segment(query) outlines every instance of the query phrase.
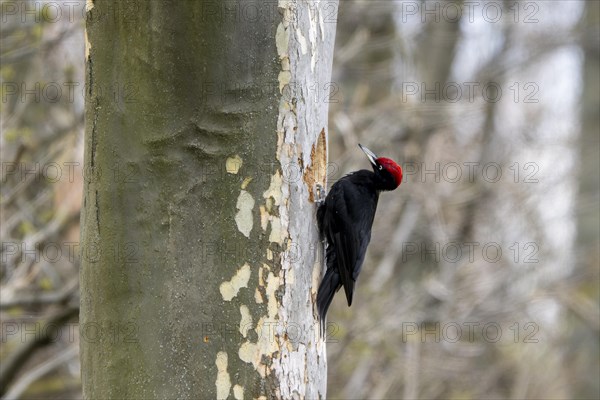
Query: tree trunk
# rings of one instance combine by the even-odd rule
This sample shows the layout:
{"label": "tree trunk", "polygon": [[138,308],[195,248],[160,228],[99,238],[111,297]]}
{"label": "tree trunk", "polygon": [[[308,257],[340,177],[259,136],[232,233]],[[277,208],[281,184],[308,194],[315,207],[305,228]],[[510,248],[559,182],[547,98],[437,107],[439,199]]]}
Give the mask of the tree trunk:
{"label": "tree trunk", "polygon": [[325,185],[327,113],[337,3],[289,1],[270,2],[130,1],[88,1],[86,40],[87,73],[85,154],[86,176],[82,216],[81,329],[82,378],[84,398],[308,398],[324,397],[326,388],[325,343],[320,339],[314,303],[321,270],[320,245],[315,225],[314,184]]}
{"label": "tree trunk", "polygon": [[582,95],[582,113],[580,169],[579,180],[579,195],[581,204],[578,208],[578,236],[579,254],[583,255],[583,262],[597,265],[599,253],[598,244],[600,218],[596,201],[600,197],[598,183],[598,171],[600,167],[600,161],[598,157],[600,116],[597,108],[600,101],[600,80],[598,76],[598,70],[600,66],[600,58],[599,41],[596,34],[600,21],[600,6],[598,2],[588,2],[586,6],[584,21],[584,33],[590,32],[582,38],[582,44],[584,55],[583,81],[585,82]]}

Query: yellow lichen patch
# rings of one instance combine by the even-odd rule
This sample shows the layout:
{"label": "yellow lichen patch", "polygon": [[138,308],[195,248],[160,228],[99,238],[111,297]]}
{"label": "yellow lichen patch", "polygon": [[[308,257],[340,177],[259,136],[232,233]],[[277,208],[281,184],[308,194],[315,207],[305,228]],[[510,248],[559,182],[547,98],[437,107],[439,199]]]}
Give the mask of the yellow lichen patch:
{"label": "yellow lichen patch", "polygon": [[273,321],[266,322],[262,317],[257,324],[256,331],[258,335],[258,343],[245,342],[241,345],[238,353],[241,360],[247,363],[251,363],[263,378],[266,371],[265,366],[262,362],[263,356],[271,357],[275,352],[279,350],[278,343],[274,335],[274,331],[277,323]]}
{"label": "yellow lichen patch", "polygon": [[[256,324],[255,330],[258,336],[258,343],[253,343],[248,341],[243,343],[240,347],[238,354],[241,360],[248,363],[252,363],[254,367],[262,377],[266,376],[268,369],[263,362],[263,357],[267,357],[272,358],[274,354],[280,350],[279,343],[276,336],[278,327],[278,301],[275,293],[281,287],[281,281],[280,277],[276,276],[270,271],[267,280],[266,294],[268,300],[267,315],[260,318]],[[254,293],[256,297],[261,294]]]}
{"label": "yellow lichen patch", "polygon": [[235,217],[235,220],[238,230],[242,233],[248,238],[253,226],[253,217],[252,210],[255,204],[255,201],[249,192],[241,190],[237,200],[236,209],[237,207],[238,211]]}
{"label": "yellow lichen patch", "polygon": [[276,290],[280,287],[281,281],[279,276],[276,276],[270,271],[267,280],[266,294],[268,299],[268,305],[267,309],[268,311],[268,315],[270,319],[275,319],[278,310],[278,306],[277,299],[275,295]]}
{"label": "yellow lichen patch", "polygon": [[91,11],[94,7],[94,0],[86,0],[86,3],[85,8],[86,12],[87,12]]}
{"label": "yellow lichen patch", "polygon": [[285,27],[288,27],[292,21],[296,20],[297,16],[293,14],[296,8],[295,0],[278,0],[278,8],[283,11],[283,22],[282,22]]}
{"label": "yellow lichen patch", "polygon": [[263,267],[261,268],[259,268],[258,275],[258,282],[259,286],[265,286],[265,284],[263,276],[264,271],[268,271],[269,267],[268,265],[263,263]]}
{"label": "yellow lichen patch", "polygon": [[288,55],[289,37],[289,31],[284,27],[283,23],[280,23],[277,28],[276,33],[276,46],[278,54],[281,59]]}
{"label": "yellow lichen patch", "polygon": [[280,71],[279,76],[278,74],[279,87],[280,93],[284,93],[283,92],[284,87],[290,83],[291,79],[291,72],[289,71]]}
{"label": "yellow lichen patch", "polygon": [[254,296],[256,304],[262,304],[264,301],[260,292],[258,288],[257,289],[256,287]]}
{"label": "yellow lichen patch", "polygon": [[246,189],[249,184],[253,179],[252,177],[246,177],[242,183],[241,188],[242,189]]}
{"label": "yellow lichen patch", "polygon": [[260,213],[260,219],[261,227],[263,231],[266,231],[267,227],[268,227],[269,215],[266,210],[265,206],[260,205],[262,206],[259,207]]}
{"label": "yellow lichen patch", "polygon": [[273,354],[280,350],[279,346],[279,342],[276,337],[278,325],[277,321],[272,319],[261,318],[257,324],[256,331],[258,335],[258,341],[256,349],[257,353],[255,356],[255,366],[261,374],[262,359],[262,356],[272,357]]}
{"label": "yellow lichen patch", "polygon": [[271,249],[267,249],[267,260],[273,260],[273,251]]}
{"label": "yellow lichen patch", "polygon": [[243,400],[244,398],[244,388],[241,386],[236,384],[233,389],[234,397],[237,400]]}
{"label": "yellow lichen patch", "polygon": [[280,217],[275,214],[275,207],[279,207],[281,205],[282,197],[282,192],[281,190],[283,182],[281,172],[277,171],[273,176],[272,174],[269,188],[262,194],[265,199],[265,210],[269,213],[268,217],[271,227],[271,231],[268,239],[272,242],[282,244],[283,241]]}
{"label": "yellow lichen patch", "polygon": [[271,231],[269,237],[269,241],[273,243],[277,243],[282,244],[283,242],[282,232],[281,227],[281,222],[280,218],[276,217],[272,217],[271,220]]}
{"label": "yellow lichen patch", "polygon": [[222,296],[225,301],[231,301],[238,293],[241,288],[247,287],[251,272],[250,266],[246,263],[238,270],[233,278],[229,281],[223,282],[220,286],[220,292]]}
{"label": "yellow lichen patch", "polygon": [[218,370],[216,384],[217,399],[228,399],[231,387],[231,382],[230,377],[227,371],[228,361],[228,357],[226,352],[221,351],[217,355],[215,363]]}
{"label": "yellow lichen patch", "polygon": [[274,205],[274,199],[272,198],[267,198],[265,201],[265,208],[267,212],[267,213],[271,213],[273,211]]}
{"label": "yellow lichen patch", "polygon": [[235,156],[227,158],[226,163],[226,169],[227,173],[232,174],[237,174],[243,163],[242,159],[239,155],[235,155]]}
{"label": "yellow lichen patch", "polygon": [[[268,189],[262,194],[265,199],[273,198],[273,205],[279,206],[281,203],[282,194],[281,189],[283,181],[281,173],[277,170],[274,175],[271,176],[270,185]],[[266,211],[271,211],[268,207]]]}
{"label": "yellow lichen patch", "polygon": [[245,305],[241,305],[240,308],[241,318],[240,323],[239,330],[243,337],[246,338],[248,330],[250,330],[252,326],[252,318],[249,311],[248,307]]}
{"label": "yellow lichen patch", "polygon": [[[253,363],[254,365],[255,359],[256,354],[257,356],[258,348],[257,344],[247,341],[242,344],[238,352],[239,358],[243,361],[247,363]],[[257,364],[256,363],[255,368]]]}

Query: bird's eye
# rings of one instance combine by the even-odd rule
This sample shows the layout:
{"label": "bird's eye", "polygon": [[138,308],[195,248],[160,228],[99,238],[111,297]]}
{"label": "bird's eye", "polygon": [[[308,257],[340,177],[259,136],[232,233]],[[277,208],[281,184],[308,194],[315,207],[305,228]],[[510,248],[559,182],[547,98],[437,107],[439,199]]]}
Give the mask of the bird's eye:
{"label": "bird's eye", "polygon": [[383,166],[381,165],[379,165],[379,170],[382,170],[383,168]]}

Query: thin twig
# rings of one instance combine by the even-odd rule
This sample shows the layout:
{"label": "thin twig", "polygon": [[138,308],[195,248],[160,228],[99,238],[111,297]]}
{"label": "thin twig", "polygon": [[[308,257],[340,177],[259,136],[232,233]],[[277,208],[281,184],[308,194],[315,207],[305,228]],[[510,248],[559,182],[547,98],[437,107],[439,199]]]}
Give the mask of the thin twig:
{"label": "thin twig", "polygon": [[3,362],[2,369],[0,369],[0,395],[3,395],[9,384],[14,378],[20,369],[35,352],[38,348],[43,347],[51,343],[53,338],[57,337],[57,331],[72,318],[79,314],[79,306],[70,306],[63,309],[59,312],[45,321],[44,326],[47,328],[42,330],[39,335],[35,335],[35,339],[24,343],[12,353]]}
{"label": "thin twig", "polygon": [[70,360],[78,355],[78,348],[75,346],[71,346],[56,357],[46,361],[27,373],[13,385],[10,391],[4,396],[3,400],[15,400],[19,399],[32,383],[39,379],[64,363]]}
{"label": "thin twig", "polygon": [[7,299],[0,299],[0,310],[3,310],[19,306],[30,307],[48,304],[62,303],[69,299],[73,294],[77,292],[79,280],[77,277],[71,280],[58,291],[50,293],[35,293]]}

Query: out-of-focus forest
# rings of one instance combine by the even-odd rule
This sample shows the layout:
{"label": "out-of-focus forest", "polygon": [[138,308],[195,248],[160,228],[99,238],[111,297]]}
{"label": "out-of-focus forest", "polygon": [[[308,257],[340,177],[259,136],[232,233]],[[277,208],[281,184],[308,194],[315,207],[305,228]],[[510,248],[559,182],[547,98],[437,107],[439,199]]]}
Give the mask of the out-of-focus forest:
{"label": "out-of-focus forest", "polygon": [[[356,144],[362,143],[378,154],[398,160],[404,168],[404,182],[396,192],[381,194],[372,240],[351,309],[338,295],[329,313],[328,346],[329,398],[482,399],[486,398],[537,399],[600,398],[600,274],[599,215],[600,3],[596,1],[339,1],[333,82],[323,82],[330,108],[329,139],[330,185],[344,173],[369,166]],[[79,219],[83,179],[84,19],[85,2],[1,1],[1,79],[0,302],[0,390],[6,398],[81,398],[78,355]],[[121,99],[136,95],[134,88],[107,86],[105,95]]]}

